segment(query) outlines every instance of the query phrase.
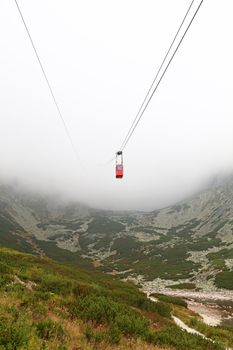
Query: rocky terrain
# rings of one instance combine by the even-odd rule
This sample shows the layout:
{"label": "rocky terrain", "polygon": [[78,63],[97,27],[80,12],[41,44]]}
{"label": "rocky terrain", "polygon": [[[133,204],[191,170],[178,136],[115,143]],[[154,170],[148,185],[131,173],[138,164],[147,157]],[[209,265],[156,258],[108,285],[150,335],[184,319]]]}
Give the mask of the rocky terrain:
{"label": "rocky terrain", "polygon": [[125,278],[130,278],[142,284],[149,280],[157,287],[161,285],[176,288],[199,288],[210,291],[220,288],[233,289],[233,177],[229,177],[217,181],[199,194],[189,199],[167,208],[150,212],[117,212],[93,209],[78,203],[67,203],[58,198],[29,193],[10,186],[0,186],[0,244],[40,255],[46,255],[57,260],[76,263],[98,269]]}

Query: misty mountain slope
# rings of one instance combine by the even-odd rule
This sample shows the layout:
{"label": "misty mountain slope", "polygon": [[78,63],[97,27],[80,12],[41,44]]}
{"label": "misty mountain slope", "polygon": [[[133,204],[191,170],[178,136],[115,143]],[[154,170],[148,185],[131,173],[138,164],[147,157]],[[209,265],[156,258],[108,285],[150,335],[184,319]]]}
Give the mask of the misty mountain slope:
{"label": "misty mountain slope", "polygon": [[[0,186],[0,243],[7,246],[16,248],[24,251],[43,254],[43,251],[36,242],[52,240],[54,236],[58,239],[59,235],[65,235],[67,243],[69,241],[70,227],[79,227],[77,221],[88,214],[87,208],[78,204],[72,206],[59,204],[60,200],[56,198],[52,198],[16,189],[16,188],[8,186]],[[73,241],[70,248],[75,250],[75,245]],[[62,225],[63,220],[66,220],[66,225]],[[58,226],[56,221],[59,221]]]}
{"label": "misty mountain slope", "polygon": [[[194,198],[188,201],[182,202],[177,205],[158,211],[154,212],[154,217],[151,215],[151,221],[153,225],[169,229],[175,226],[178,227],[179,225],[184,226],[193,223],[193,227],[195,230],[197,236],[201,236],[213,230],[218,231],[224,226],[223,236],[219,231],[219,236],[225,239],[227,239],[226,235],[227,221],[232,218],[233,208],[233,183],[228,181],[227,183],[222,183],[214,186],[210,189]],[[232,241],[232,232],[229,225],[228,230],[229,236],[229,240]]]}
{"label": "misty mountain slope", "polygon": [[[216,281],[218,285],[227,288],[233,288],[232,272],[233,262],[233,182],[231,177],[214,185],[206,191],[187,201],[182,202],[174,206],[151,213],[141,218],[140,223],[142,229],[141,233],[143,237],[143,227],[151,230],[155,229],[160,234],[160,238],[156,242],[151,250],[159,255],[163,262],[162,269],[159,265],[159,271],[155,272],[163,278],[167,277],[173,279],[179,278],[197,282],[200,287],[204,287],[212,282],[217,274]],[[154,256],[149,259],[152,262],[148,270],[150,275],[151,265],[157,270]],[[186,265],[193,262],[193,267]],[[177,271],[172,269],[172,262],[174,266]],[[160,273],[163,268],[165,269],[164,273]],[[142,265],[141,261],[135,264]]]}
{"label": "misty mountain slope", "polygon": [[124,277],[135,277],[140,280],[143,278],[161,283],[160,278],[167,284],[191,283],[202,288],[214,288],[214,284],[221,287],[233,289],[233,178],[230,177],[217,182],[201,193],[188,200],[181,202],[176,205],[149,213],[137,212],[117,212],[92,209],[77,203],[65,203],[58,198],[42,196],[18,191],[10,187],[1,186],[0,191],[0,243],[7,246],[38,254],[44,254],[57,260],[87,265]]}

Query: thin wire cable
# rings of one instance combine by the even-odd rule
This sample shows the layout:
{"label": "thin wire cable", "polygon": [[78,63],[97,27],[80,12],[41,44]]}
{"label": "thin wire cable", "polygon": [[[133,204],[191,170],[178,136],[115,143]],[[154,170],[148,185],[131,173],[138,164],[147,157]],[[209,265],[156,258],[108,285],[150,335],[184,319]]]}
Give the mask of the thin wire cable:
{"label": "thin wire cable", "polygon": [[18,0],[15,0],[15,3],[23,23],[27,33],[37,59],[48,87],[55,105],[59,116],[65,130],[65,132],[68,138],[75,155],[78,160],[80,159],[77,151],[74,144],[68,128],[63,117],[59,106],[54,94],[50,83],[44,68],[42,64],[42,62],[40,58],[37,50],[34,43],[28,27],[24,18],[21,10],[17,1]]}
{"label": "thin wire cable", "polygon": [[152,98],[161,82],[166,72],[172,61],[182,42],[188,31],[202,4],[204,0],[202,0],[199,4],[199,5],[194,14],[189,24],[179,42],[167,65],[153,91],[151,95],[146,104],[141,112],[140,116],[129,134],[122,148],[121,147],[121,151],[123,151],[128,143],[134,132],[143,115]]}
{"label": "thin wire cable", "polygon": [[139,109],[128,132],[120,148],[121,150],[124,146],[124,142],[125,143],[135,123],[150,93],[155,83],[168,56],[177,38],[190,11],[192,7],[195,0],[192,0],[189,6],[175,35],[168,49],[160,66],[153,80],[142,103],[141,104]]}

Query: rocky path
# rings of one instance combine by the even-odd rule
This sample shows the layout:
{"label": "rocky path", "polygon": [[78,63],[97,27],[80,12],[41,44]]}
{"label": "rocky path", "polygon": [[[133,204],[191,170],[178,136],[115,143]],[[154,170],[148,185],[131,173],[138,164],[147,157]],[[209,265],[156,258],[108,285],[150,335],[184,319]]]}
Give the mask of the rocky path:
{"label": "rocky path", "polygon": [[[174,316],[172,316],[173,319],[176,324],[182,329],[188,332],[189,333],[198,335],[214,343],[215,342],[211,339],[206,337],[206,336],[192,328],[191,328],[188,326],[182,321],[178,318]],[[230,348],[225,348],[225,350],[233,350]]]}
{"label": "rocky path", "polygon": [[203,337],[204,338],[209,340],[208,338],[203,335],[203,334],[192,328],[191,328],[184,323],[183,321],[178,318],[174,316],[172,316],[172,318],[177,325],[184,330],[185,330],[189,333],[194,334],[196,334]]}

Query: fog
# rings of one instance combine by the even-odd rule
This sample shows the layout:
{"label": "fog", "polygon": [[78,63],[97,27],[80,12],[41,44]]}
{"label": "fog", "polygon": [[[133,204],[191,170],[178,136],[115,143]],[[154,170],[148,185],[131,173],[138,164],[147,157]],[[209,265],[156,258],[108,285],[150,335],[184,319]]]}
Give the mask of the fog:
{"label": "fog", "polygon": [[[233,106],[232,102],[233,54],[231,47],[233,27],[232,17],[233,5],[232,0],[205,0],[196,18],[143,117],[124,152],[125,175],[123,180],[115,179],[114,162],[105,164],[116,154],[152,81],[190,2],[186,0],[98,0],[39,0],[18,0],[51,84],[78,154],[78,160],[72,149],[25,31],[14,1],[0,0],[0,172],[2,178],[16,180],[33,189],[62,193],[67,197],[101,208],[152,210],[180,200],[198,190],[215,174],[233,171]],[[195,9],[199,2],[195,1]]]}

